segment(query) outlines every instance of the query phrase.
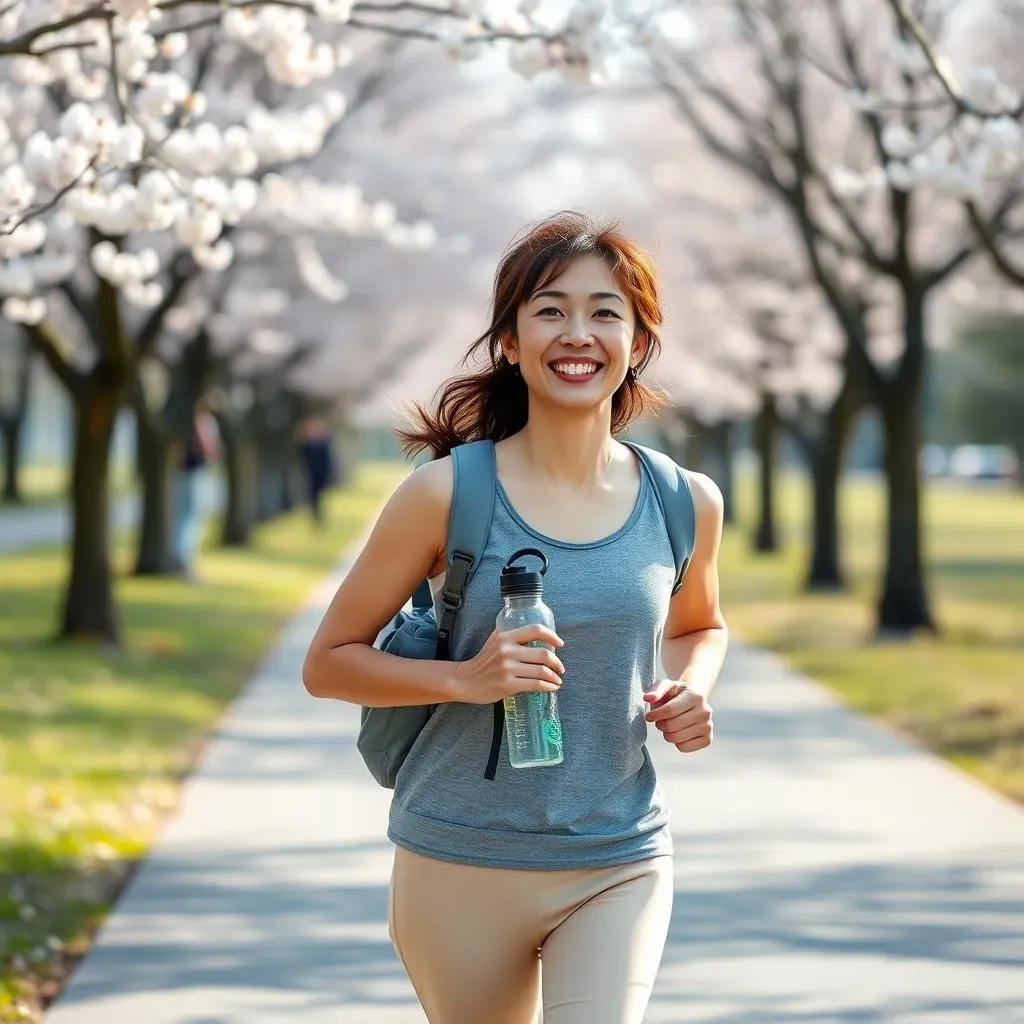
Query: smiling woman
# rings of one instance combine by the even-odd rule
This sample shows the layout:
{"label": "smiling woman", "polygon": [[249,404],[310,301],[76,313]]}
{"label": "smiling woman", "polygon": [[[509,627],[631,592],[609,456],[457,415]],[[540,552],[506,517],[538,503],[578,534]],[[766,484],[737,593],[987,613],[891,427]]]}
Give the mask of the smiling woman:
{"label": "smiling woman", "polygon": [[[467,361],[485,350],[490,360],[488,370],[454,378],[445,384],[433,413],[419,406],[415,425],[398,432],[407,453],[429,450],[435,458],[445,457],[455,445],[485,438],[498,442],[517,433],[527,424],[529,387],[541,383],[531,364],[524,364],[515,351],[518,345],[529,346],[532,360],[546,355],[550,380],[578,383],[598,381],[611,400],[611,432],[616,434],[636,418],[659,407],[662,399],[640,380],[640,374],[660,349],[661,310],[655,269],[650,257],[613,225],[600,225],[582,213],[564,212],[533,226],[509,247],[496,273],[490,327],[468,348]],[[592,388],[583,401],[595,400]],[[562,348],[549,348],[558,338]]]}
{"label": "smiling woman", "polygon": [[[390,935],[432,1024],[532,1024],[542,1001],[544,1024],[641,1024],[661,958],[673,902],[672,840],[667,806],[647,744],[648,728],[681,753],[699,752],[712,742],[710,692],[725,656],[726,634],[718,599],[717,558],[722,526],[722,499],[711,480],[614,436],[658,400],[640,376],[657,349],[661,312],[651,259],[614,227],[598,225],[579,213],[563,213],[533,227],[507,251],[496,274],[490,326],[470,350],[488,352],[489,366],[446,383],[434,411],[424,410],[400,435],[408,452],[428,451],[435,457],[411,474],[387,504],[310,645],[302,675],[308,692],[376,708],[431,707],[395,775],[388,834],[396,846],[389,915]],[[404,657],[376,648],[375,639],[427,576],[448,647],[434,659]],[[500,715],[505,700],[540,710],[557,706],[562,760],[524,767],[509,757],[509,719]],[[499,586],[510,560],[528,552],[544,561],[543,601],[555,617],[501,632],[494,626],[503,601],[517,600]],[[476,485],[481,544],[467,555],[452,494],[467,480]]]}

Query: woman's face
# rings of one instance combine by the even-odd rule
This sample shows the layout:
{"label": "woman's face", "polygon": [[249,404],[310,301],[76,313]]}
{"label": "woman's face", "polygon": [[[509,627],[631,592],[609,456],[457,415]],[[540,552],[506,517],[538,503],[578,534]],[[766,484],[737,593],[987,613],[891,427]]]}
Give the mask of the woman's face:
{"label": "woman's face", "polygon": [[610,399],[621,384],[631,363],[636,363],[643,355],[644,341],[635,331],[635,315],[626,292],[619,286],[607,264],[599,257],[589,256],[574,260],[561,275],[539,288],[518,310],[516,336],[502,343],[507,358],[517,363],[532,394],[547,398],[557,404],[577,408],[590,408]]}

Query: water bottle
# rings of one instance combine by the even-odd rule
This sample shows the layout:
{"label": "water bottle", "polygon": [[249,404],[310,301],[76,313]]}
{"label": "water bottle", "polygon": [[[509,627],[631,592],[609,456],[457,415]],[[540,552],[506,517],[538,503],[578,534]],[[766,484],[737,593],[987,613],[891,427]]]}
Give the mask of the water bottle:
{"label": "water bottle", "polygon": [[[527,691],[504,698],[506,730],[511,766],[522,768],[556,765],[563,761],[562,734],[555,693]],[[500,574],[500,585],[503,607],[496,620],[496,631],[501,632],[532,624],[542,624],[554,631],[555,626],[552,611],[543,603],[543,576],[548,567],[547,557],[537,549],[527,548],[515,552],[507,561]],[[531,555],[539,558],[542,564],[539,571],[531,571],[515,562]],[[552,649],[538,640],[529,645]]]}

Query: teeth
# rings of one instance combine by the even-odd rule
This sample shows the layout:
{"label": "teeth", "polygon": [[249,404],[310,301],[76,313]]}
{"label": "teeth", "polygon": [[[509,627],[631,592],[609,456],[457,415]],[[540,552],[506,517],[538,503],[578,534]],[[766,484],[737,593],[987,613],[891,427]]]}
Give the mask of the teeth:
{"label": "teeth", "polygon": [[554,365],[558,372],[569,375],[584,375],[592,373],[599,369],[599,364],[593,363],[556,363]]}

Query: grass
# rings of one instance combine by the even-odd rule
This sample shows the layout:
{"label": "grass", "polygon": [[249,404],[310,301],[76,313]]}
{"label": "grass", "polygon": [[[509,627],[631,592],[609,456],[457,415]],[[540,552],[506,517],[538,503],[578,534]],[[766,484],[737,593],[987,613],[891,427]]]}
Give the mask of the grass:
{"label": "grass", "polygon": [[[68,465],[61,463],[27,463],[20,470],[20,480],[22,491],[22,503],[13,507],[28,507],[53,505],[65,500],[69,483],[68,476]],[[114,493],[119,494],[127,493],[134,485],[132,466],[128,462],[112,463],[111,470],[111,487]]]}
{"label": "grass", "polygon": [[779,496],[782,552],[771,556],[754,556],[748,546],[754,509],[753,480],[742,479],[738,500],[739,525],[726,533],[721,560],[723,606],[733,634],[772,649],[795,667],[831,686],[848,704],[889,724],[1015,800],[1024,801],[1024,492],[984,488],[928,487],[924,502],[925,546],[933,608],[941,629],[939,637],[920,636],[904,641],[873,642],[874,612],[884,554],[884,496],[880,484],[863,480],[848,480],[842,491],[841,523],[843,560],[851,592],[837,595],[806,595],[799,592],[807,555],[808,482],[796,476],[783,478]]}
{"label": "grass", "polygon": [[[132,868],[152,842],[166,813],[175,806],[179,781],[195,759],[203,738],[253,669],[271,637],[359,532],[403,471],[398,464],[361,467],[350,486],[329,496],[326,528],[314,531],[304,509],[262,527],[248,551],[205,550],[199,566],[203,581],[199,587],[172,580],[121,578],[118,593],[127,638],[124,650],[112,653],[81,646],[57,646],[50,641],[65,565],[57,550],[37,550],[0,559],[0,807],[0,1022],[35,1020],[84,951]],[[127,537],[116,554],[122,572],[131,564]]]}

